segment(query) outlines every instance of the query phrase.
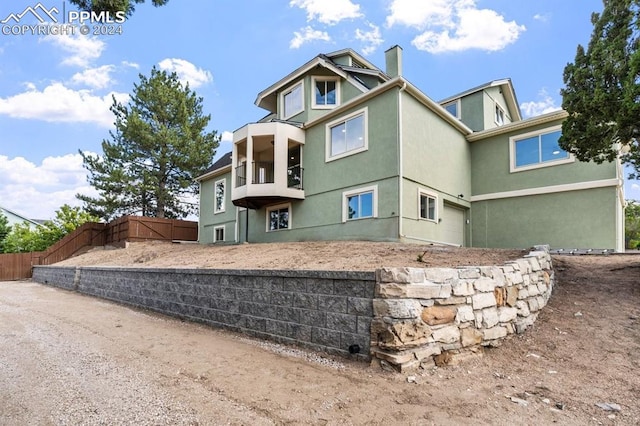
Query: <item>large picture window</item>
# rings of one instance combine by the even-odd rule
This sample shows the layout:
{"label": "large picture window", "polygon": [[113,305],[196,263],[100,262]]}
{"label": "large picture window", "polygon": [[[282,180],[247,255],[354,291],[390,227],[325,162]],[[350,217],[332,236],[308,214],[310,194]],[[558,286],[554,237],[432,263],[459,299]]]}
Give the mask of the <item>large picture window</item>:
{"label": "large picture window", "polygon": [[302,81],[288,90],[284,92],[282,96],[283,112],[283,119],[289,118],[303,111],[304,110],[303,83]]}
{"label": "large picture window", "polygon": [[226,183],[225,179],[215,181],[214,188],[215,194],[214,209],[214,213],[220,213],[225,211],[225,193]]}
{"label": "large picture window", "polygon": [[561,126],[556,127],[540,132],[535,132],[517,136],[510,138],[511,158],[511,171],[514,172],[565,163],[574,161],[568,152],[560,148],[558,141],[561,135]]}
{"label": "large picture window", "polygon": [[377,186],[372,186],[370,187],[362,188],[355,190],[343,192],[343,222],[353,220],[377,217],[378,204],[377,193]]}
{"label": "large picture window", "polygon": [[367,133],[367,109],[365,108],[346,117],[336,121],[332,122],[327,125],[327,151],[326,160],[329,161],[360,152],[366,150],[368,146]]}
{"label": "large picture window", "polygon": [[284,205],[274,206],[267,209],[267,232],[282,230],[286,229],[290,229],[291,223],[291,214],[290,216],[291,206],[288,204]]}
{"label": "large picture window", "polygon": [[313,101],[313,108],[332,108],[339,104],[339,80],[336,78],[325,78],[315,77],[312,79],[314,92]]}

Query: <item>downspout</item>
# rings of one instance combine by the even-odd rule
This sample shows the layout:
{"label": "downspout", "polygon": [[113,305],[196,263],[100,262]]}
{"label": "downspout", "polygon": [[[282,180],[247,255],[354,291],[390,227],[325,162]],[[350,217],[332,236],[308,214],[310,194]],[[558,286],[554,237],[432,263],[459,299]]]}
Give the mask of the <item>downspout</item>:
{"label": "downspout", "polygon": [[235,215],[236,217],[234,225],[235,229],[234,230],[234,241],[235,243],[239,243],[239,208],[237,205],[235,210],[236,210]]}
{"label": "downspout", "polygon": [[403,181],[404,177],[403,172],[403,142],[402,119],[402,94],[405,90],[407,86],[406,80],[403,84],[399,91],[398,98],[398,170],[399,174],[398,181],[398,195],[399,199],[398,214],[399,219],[398,224],[398,236],[400,240],[404,237],[403,228]]}

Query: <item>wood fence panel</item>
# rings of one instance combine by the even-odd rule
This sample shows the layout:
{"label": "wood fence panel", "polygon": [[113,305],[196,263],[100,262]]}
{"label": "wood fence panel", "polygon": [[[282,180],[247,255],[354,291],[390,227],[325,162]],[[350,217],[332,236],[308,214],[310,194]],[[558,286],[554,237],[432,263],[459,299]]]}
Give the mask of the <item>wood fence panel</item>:
{"label": "wood fence panel", "polygon": [[0,254],[0,280],[13,280],[26,279],[32,277],[32,258],[42,252],[37,252],[35,253],[20,253]]}

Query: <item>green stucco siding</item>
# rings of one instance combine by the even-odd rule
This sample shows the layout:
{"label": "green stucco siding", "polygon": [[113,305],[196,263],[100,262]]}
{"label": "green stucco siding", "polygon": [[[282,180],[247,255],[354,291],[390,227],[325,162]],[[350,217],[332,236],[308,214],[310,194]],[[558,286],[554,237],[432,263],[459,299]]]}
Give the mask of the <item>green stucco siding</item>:
{"label": "green stucco siding", "polygon": [[593,163],[585,163],[577,161],[567,164],[552,165],[526,171],[510,172],[510,137],[545,129],[561,124],[561,120],[543,125],[533,126],[524,130],[516,131],[477,141],[471,142],[471,175],[473,195],[478,195],[540,187],[610,179],[616,177],[616,163],[604,163],[600,165]]}
{"label": "green stucco siding", "polygon": [[[236,208],[231,201],[231,174],[229,172],[210,178],[201,182],[200,191],[199,233],[199,242],[205,244],[214,243],[214,228],[220,226],[225,226],[225,242],[233,242],[235,239]],[[214,213],[214,204],[215,196],[214,188],[215,182],[225,179],[225,208],[224,212]]]}
{"label": "green stucco siding", "polygon": [[601,188],[476,202],[472,203],[471,217],[472,237],[472,245],[476,247],[507,248],[527,248],[539,244],[548,244],[554,248],[591,248],[612,249],[616,247],[616,187]]}
{"label": "green stucco siding", "polygon": [[484,123],[483,98],[483,92],[477,92],[465,97],[460,100],[460,106],[461,110],[460,115],[460,120],[466,125],[474,131],[479,131],[484,130],[485,121]]}

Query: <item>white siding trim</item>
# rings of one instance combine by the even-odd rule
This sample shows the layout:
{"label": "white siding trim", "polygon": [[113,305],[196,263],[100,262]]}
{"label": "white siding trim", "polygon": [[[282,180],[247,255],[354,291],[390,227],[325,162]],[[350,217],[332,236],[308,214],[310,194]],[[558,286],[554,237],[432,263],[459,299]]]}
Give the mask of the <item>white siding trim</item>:
{"label": "white siding trim", "polygon": [[575,183],[532,188],[517,190],[477,195],[471,196],[470,202],[473,202],[518,197],[556,193],[563,192],[582,190],[600,188],[612,186],[619,186],[622,184],[620,180],[614,178],[610,179]]}

